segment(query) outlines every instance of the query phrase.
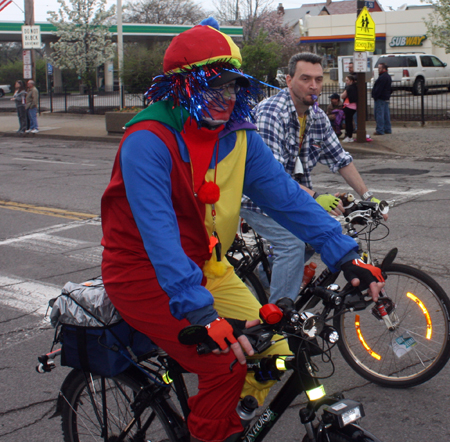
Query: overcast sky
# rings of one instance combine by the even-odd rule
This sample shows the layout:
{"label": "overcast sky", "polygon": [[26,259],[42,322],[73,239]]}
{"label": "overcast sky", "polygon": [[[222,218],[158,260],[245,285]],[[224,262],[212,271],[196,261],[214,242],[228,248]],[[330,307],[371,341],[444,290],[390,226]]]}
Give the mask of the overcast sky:
{"label": "overcast sky", "polygon": [[[24,21],[24,15],[22,11],[24,8],[24,4],[23,0],[13,0],[13,2],[2,11],[0,13],[0,21]],[[35,22],[46,21],[47,15],[47,11],[51,10],[56,11],[59,9],[59,3],[55,0],[34,0],[35,4]],[[414,5],[421,5],[420,0],[381,0],[380,3],[385,10],[389,10],[389,6],[395,10],[403,4]],[[314,3],[314,0],[295,1],[294,0],[281,1],[285,9],[291,9],[299,7],[303,4]],[[213,4],[212,0],[195,0],[199,3],[203,5],[206,10],[214,10]],[[108,4],[116,4],[116,0],[108,0]],[[277,6],[280,1],[274,0],[274,6]],[[127,0],[122,0],[124,4]]]}

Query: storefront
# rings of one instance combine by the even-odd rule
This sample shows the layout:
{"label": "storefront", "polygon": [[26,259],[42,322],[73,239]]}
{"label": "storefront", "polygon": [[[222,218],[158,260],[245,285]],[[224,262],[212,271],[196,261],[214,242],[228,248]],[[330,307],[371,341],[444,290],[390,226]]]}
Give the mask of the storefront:
{"label": "storefront", "polygon": [[[445,49],[435,46],[427,36],[427,29],[424,21],[434,10],[429,7],[418,6],[399,11],[392,11],[372,12],[371,16],[375,23],[376,41],[375,55],[391,53],[419,52],[436,55],[445,63],[450,64],[450,54],[445,54]],[[356,14],[341,14],[337,15],[325,15],[308,17],[306,24],[307,35],[302,37],[300,42],[304,47],[308,47],[314,52],[324,57],[324,71],[328,73],[327,80],[338,81],[337,72],[339,57],[353,55],[353,50]]]}

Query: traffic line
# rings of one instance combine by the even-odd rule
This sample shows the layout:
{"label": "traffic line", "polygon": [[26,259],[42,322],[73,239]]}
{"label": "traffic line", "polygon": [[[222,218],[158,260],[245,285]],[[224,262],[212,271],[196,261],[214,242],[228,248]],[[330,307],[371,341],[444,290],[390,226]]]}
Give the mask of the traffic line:
{"label": "traffic line", "polygon": [[24,280],[0,275],[0,304],[9,307],[37,316],[40,316],[43,320],[47,310],[49,300],[60,295],[62,288],[52,284],[45,284],[40,282],[29,280]]}
{"label": "traffic line", "polygon": [[65,257],[95,265],[101,265],[103,247],[99,243],[69,238],[57,235],[58,232],[74,229],[87,226],[101,226],[100,219],[96,219],[79,221],[47,227],[42,229],[19,236],[6,239],[0,241],[0,246],[7,246],[24,249],[43,254],[59,254]]}
{"label": "traffic line", "polygon": [[[23,157],[20,158],[18,157],[12,159],[14,160],[25,161],[38,162],[49,163],[61,165],[61,164],[74,165],[79,166],[98,167],[94,164],[82,163],[66,162],[62,161],[46,160],[38,159],[34,159]],[[39,130],[41,131],[54,129],[56,128],[52,128],[44,129],[40,128]]]}
{"label": "traffic line", "polygon": [[76,212],[66,210],[40,206],[26,204],[8,201],[4,201],[0,200],[0,208],[22,211],[26,212],[39,214],[56,217],[79,220],[95,218],[98,218],[99,215],[90,214],[86,213]]}

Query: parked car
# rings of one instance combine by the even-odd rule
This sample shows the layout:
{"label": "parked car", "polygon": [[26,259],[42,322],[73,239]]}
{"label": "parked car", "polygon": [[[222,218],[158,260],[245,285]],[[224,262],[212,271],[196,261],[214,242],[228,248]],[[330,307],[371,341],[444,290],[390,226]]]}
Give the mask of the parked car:
{"label": "parked car", "polygon": [[4,96],[6,94],[11,92],[11,89],[9,85],[0,85],[0,97]]}
{"label": "parked car", "polygon": [[275,78],[273,82],[274,86],[281,88],[285,88],[287,86],[286,81],[287,67],[277,68],[277,73]]}
{"label": "parked car", "polygon": [[378,77],[378,70],[377,68],[379,63],[385,63],[392,78],[392,90],[409,90],[415,95],[420,95],[426,92],[429,88],[440,87],[447,87],[450,91],[450,67],[433,54],[413,53],[402,53],[400,54],[384,54],[379,57],[374,67],[374,82]]}

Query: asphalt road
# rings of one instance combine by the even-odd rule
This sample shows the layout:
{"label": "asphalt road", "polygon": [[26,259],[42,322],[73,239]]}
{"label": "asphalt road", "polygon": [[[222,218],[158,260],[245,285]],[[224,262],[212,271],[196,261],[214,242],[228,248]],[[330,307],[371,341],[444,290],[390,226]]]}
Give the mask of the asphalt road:
{"label": "asphalt road", "polygon": [[[40,375],[35,372],[36,356],[49,350],[54,332],[44,319],[47,300],[57,295],[65,281],[79,282],[100,274],[101,246],[101,227],[98,215],[101,195],[108,182],[117,145],[105,143],[3,138],[0,142],[0,373],[0,441],[5,442],[35,442],[62,441],[59,418],[50,421],[59,387],[69,369],[60,366],[50,374]],[[441,157],[368,156],[355,157],[355,164],[377,197],[396,201],[389,220],[390,236],[372,247],[376,255],[381,257],[392,247],[399,247],[398,262],[418,267],[431,275],[449,292],[450,283],[448,257],[450,230],[450,180],[448,156]],[[336,371],[333,377],[324,381],[327,392],[344,391],[347,397],[362,401],[367,413],[361,424],[385,442],[419,442],[435,440],[450,441],[450,430],[448,422],[450,369],[447,365],[440,374],[426,384],[406,390],[391,390],[375,386],[363,380],[346,365],[335,350],[334,355]],[[290,408],[266,439],[271,442],[301,440],[304,433],[298,419],[301,397]],[[349,191],[339,176],[332,175],[324,167],[318,167],[313,177],[318,191]]]}

